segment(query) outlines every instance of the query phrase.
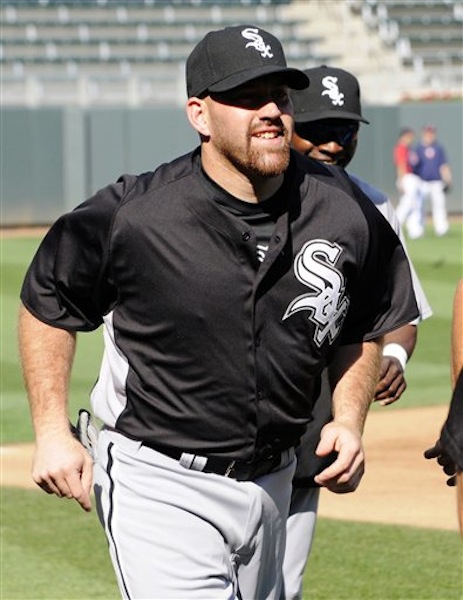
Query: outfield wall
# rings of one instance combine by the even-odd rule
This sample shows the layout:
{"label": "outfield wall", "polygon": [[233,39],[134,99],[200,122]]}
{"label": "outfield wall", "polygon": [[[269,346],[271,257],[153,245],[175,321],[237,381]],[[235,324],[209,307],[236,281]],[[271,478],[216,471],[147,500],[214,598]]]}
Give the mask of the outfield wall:
{"label": "outfield wall", "polygon": [[[3,107],[1,113],[2,147],[1,158],[1,221],[4,226],[49,224],[65,211],[77,205],[101,187],[115,180],[122,173],[136,173],[152,169],[159,164],[187,152],[199,143],[199,138],[188,123],[184,111],[175,107],[160,109],[100,108],[42,108],[32,109]],[[350,169],[385,191],[396,203],[395,173],[391,158],[398,131],[404,126],[410,126],[418,130],[425,124],[432,123],[438,128],[439,138],[445,146],[453,170],[454,186],[448,197],[449,212],[462,213],[462,196],[463,116],[461,102],[405,104],[396,107],[382,106],[366,106],[364,112],[371,125],[361,125],[359,148]]]}

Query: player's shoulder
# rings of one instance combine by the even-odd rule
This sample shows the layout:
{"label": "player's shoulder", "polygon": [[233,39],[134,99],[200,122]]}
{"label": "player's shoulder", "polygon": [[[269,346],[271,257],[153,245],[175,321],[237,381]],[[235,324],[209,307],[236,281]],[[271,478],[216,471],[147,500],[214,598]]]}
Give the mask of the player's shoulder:
{"label": "player's shoulder", "polygon": [[194,151],[174,159],[169,162],[163,163],[153,170],[135,175],[122,175],[121,180],[126,182],[127,195],[127,199],[144,195],[146,193],[152,193],[161,189],[170,184],[177,182],[181,182],[186,178],[197,172],[198,168],[197,151]]}
{"label": "player's shoulder", "polygon": [[347,172],[349,177],[363,192],[374,204],[378,206],[387,204],[389,200],[386,194],[381,190],[369,182],[368,182],[361,178],[357,175],[351,172]]}
{"label": "player's shoulder", "polygon": [[[379,237],[383,240],[385,245],[395,245],[398,237],[391,226],[389,214],[392,205],[386,196],[384,203],[376,204],[365,192],[348,174],[343,168],[322,163],[309,159],[300,163],[302,167],[308,169],[308,178],[314,178],[325,187],[325,193],[320,193],[321,201],[326,202],[328,198],[331,202],[331,208],[336,216],[336,222],[344,225],[348,223],[357,236],[366,235],[369,239]],[[313,198],[309,187],[307,196],[312,202]]]}
{"label": "player's shoulder", "polygon": [[309,181],[314,178],[321,186],[330,186],[328,191],[330,198],[343,203],[339,205],[339,212],[346,211],[352,213],[352,210],[356,210],[358,215],[362,214],[367,221],[376,221],[380,212],[365,191],[351,179],[345,169],[339,166],[329,165],[302,155],[296,152],[295,155],[295,162],[298,168],[304,172]]}
{"label": "player's shoulder", "polygon": [[302,182],[307,182],[311,180],[315,180],[321,184],[331,186],[349,196],[353,196],[352,187],[343,169],[315,160],[300,153],[292,150],[292,162],[296,171],[295,180]]}

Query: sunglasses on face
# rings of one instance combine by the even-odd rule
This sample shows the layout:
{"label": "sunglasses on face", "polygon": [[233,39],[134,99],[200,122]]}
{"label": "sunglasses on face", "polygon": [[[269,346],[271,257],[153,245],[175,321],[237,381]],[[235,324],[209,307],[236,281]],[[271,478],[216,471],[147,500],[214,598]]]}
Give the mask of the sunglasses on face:
{"label": "sunglasses on face", "polygon": [[358,123],[342,123],[310,122],[308,123],[296,123],[295,126],[296,133],[302,138],[311,142],[315,145],[320,145],[325,143],[334,142],[338,143],[341,147],[351,143],[359,128]]}

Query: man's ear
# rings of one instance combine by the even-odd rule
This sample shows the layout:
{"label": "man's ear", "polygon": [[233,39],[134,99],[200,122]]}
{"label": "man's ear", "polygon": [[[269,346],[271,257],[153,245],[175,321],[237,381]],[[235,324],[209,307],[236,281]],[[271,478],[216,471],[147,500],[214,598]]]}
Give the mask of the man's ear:
{"label": "man's ear", "polygon": [[193,97],[188,99],[186,106],[186,113],[192,127],[202,136],[209,137],[210,133],[208,122],[208,116],[207,105],[205,101],[196,97]]}

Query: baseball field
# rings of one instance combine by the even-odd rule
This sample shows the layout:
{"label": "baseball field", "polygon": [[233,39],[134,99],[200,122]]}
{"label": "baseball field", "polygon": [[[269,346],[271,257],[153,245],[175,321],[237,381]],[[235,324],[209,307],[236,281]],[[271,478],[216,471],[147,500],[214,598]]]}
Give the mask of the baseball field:
{"label": "baseball field", "polygon": [[[319,519],[314,547],[306,572],[304,598],[312,600],[458,600],[463,593],[461,541],[457,528],[455,489],[445,486],[445,477],[436,463],[423,459],[423,451],[434,443],[445,417],[450,397],[449,368],[450,323],[453,292],[457,281],[462,275],[462,221],[454,218],[449,236],[437,239],[429,226],[425,238],[408,243],[410,254],[434,312],[433,316],[420,326],[417,348],[407,368],[408,389],[398,403],[389,407],[373,406],[367,422],[365,437],[367,472],[356,494],[344,496],[322,493]],[[43,234],[39,230],[30,232],[3,231],[0,244],[1,323],[0,370],[1,414],[0,441],[1,474],[0,501],[1,515],[0,600],[115,599],[119,597],[106,550],[106,544],[95,513],[86,514],[74,503],[46,495],[32,484],[29,475],[33,435],[19,367],[16,337],[16,318],[20,285],[26,268]],[[80,407],[88,407],[88,393],[97,375],[102,344],[99,332],[80,336],[71,390],[71,414],[75,417]]]}

